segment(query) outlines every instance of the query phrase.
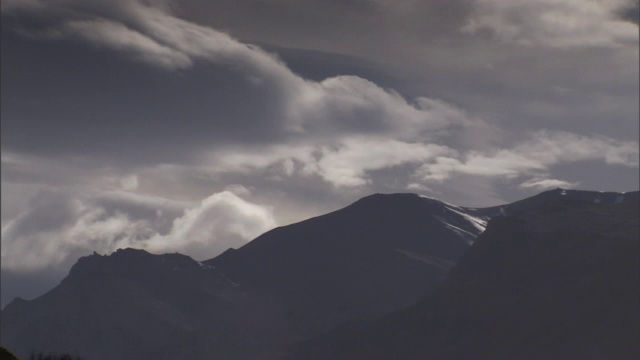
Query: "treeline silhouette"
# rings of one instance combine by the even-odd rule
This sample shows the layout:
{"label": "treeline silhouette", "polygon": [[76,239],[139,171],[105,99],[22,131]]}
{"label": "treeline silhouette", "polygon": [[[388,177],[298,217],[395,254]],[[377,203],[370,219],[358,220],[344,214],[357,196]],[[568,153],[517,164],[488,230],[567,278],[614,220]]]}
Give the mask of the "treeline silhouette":
{"label": "treeline silhouette", "polygon": [[[85,360],[82,358],[77,356],[73,356],[69,354],[54,354],[50,353],[48,354],[41,353],[36,354],[31,354],[28,360]],[[0,345],[0,360],[20,360],[13,353],[6,348]]]}
{"label": "treeline silhouette", "polygon": [[18,360],[18,358],[10,351],[4,347],[2,346],[0,346],[0,360]]}
{"label": "treeline silhouette", "polygon": [[69,354],[46,354],[41,353],[37,354],[32,354],[29,358],[29,360],[83,360],[83,359],[77,356],[73,356]]}

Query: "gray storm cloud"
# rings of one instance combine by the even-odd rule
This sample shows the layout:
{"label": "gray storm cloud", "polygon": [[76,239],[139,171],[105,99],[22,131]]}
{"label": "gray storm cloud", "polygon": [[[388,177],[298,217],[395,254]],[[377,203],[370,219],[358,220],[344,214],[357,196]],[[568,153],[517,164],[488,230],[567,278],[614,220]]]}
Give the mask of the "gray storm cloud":
{"label": "gray storm cloud", "polygon": [[[441,100],[420,97],[410,102],[398,93],[356,76],[336,76],[320,81],[312,81],[295,74],[277,56],[252,45],[245,44],[222,32],[178,18],[172,12],[169,2],[117,1],[113,2],[60,0],[48,2],[12,0],[3,5],[3,11],[48,14],[51,18],[47,33],[60,37],[73,37],[126,54],[139,61],[171,71],[194,68],[197,63],[206,63],[231,69],[242,75],[249,85],[266,98],[269,111],[255,114],[254,123],[266,123],[282,136],[256,146],[244,139],[228,140],[228,134],[215,129],[243,120],[226,115],[210,122],[210,136],[202,138],[203,143],[184,142],[183,152],[192,147],[196,149],[195,164],[215,173],[236,172],[246,174],[279,164],[285,178],[295,176],[315,176],[337,187],[350,187],[371,184],[370,172],[405,165],[416,166],[410,185],[424,186],[450,178],[454,174],[462,174],[511,179],[524,175],[537,175],[548,171],[550,166],[562,163],[597,159],[607,164],[637,167],[637,143],[561,132],[535,133],[519,145],[493,125]],[[487,0],[478,2],[471,13],[464,31],[471,33],[486,29],[509,41],[538,45],[565,46],[597,46],[622,42],[634,37],[629,30],[638,27],[613,15],[631,2],[617,0],[609,3],[564,1],[551,4],[547,1],[517,2]],[[498,135],[483,143],[476,134],[483,128]],[[449,143],[453,135],[464,140],[454,147]],[[518,20],[530,11],[534,14],[528,22]],[[150,152],[142,142],[135,151]],[[587,33],[593,37],[591,42],[580,39]],[[596,22],[603,22],[604,27],[593,30]],[[465,142],[483,149],[465,148]],[[189,118],[179,124],[189,128]],[[542,36],[538,31],[547,31],[549,36]],[[537,38],[554,43],[538,43]]]}
{"label": "gray storm cloud", "polygon": [[[443,101],[421,97],[410,103],[395,91],[384,89],[370,81],[354,76],[337,76],[318,82],[307,80],[293,73],[276,57],[256,47],[244,44],[221,32],[176,18],[161,8],[136,2],[113,4],[111,11],[105,3],[79,21],[76,14],[83,6],[72,1],[62,1],[60,5],[67,6],[72,15],[60,16],[59,23],[52,25],[63,36],[78,36],[88,41],[130,54],[134,58],[169,70],[192,66],[194,62],[201,61],[228,66],[239,71],[256,87],[263,87],[275,98],[268,106],[278,109],[270,114],[274,119],[268,120],[295,141],[287,145],[288,140],[280,143],[294,151],[300,142],[312,145],[314,151],[319,150],[320,161],[309,163],[313,156],[299,157],[306,174],[317,174],[329,182],[339,185],[357,185],[366,183],[364,171],[423,161],[435,154],[447,150],[443,145],[431,144],[452,129],[463,133],[468,126],[488,126],[482,121],[468,115]],[[375,141],[399,151],[376,159],[370,152]],[[211,152],[220,153],[225,151],[214,145]],[[54,7],[49,2],[40,4],[41,8]],[[289,161],[289,174],[295,170]]]}
{"label": "gray storm cloud", "polygon": [[[371,134],[377,136],[384,136],[414,143],[433,140],[437,133],[452,127],[461,127],[473,123],[481,123],[478,119],[469,119],[454,107],[440,100],[419,97],[411,104],[395,91],[382,88],[370,81],[354,76],[337,76],[318,82],[307,80],[295,74],[276,56],[251,45],[244,44],[219,31],[182,20],[166,12],[164,7],[151,6],[138,2],[92,2],[93,8],[82,2],[66,1],[38,3],[38,8],[24,5],[24,9],[60,15],[48,31],[60,37],[78,37],[93,44],[107,47],[129,55],[134,59],[170,70],[175,70],[193,67],[196,62],[210,63],[238,72],[268,102],[262,105],[256,100],[251,107],[258,109],[252,122],[270,124],[271,131],[279,132],[282,136],[291,137],[322,145],[323,139],[336,136]],[[247,120],[230,117],[223,117],[210,122],[207,129],[209,137],[201,140],[211,144],[213,139],[227,140],[228,134],[215,130],[238,123],[247,126]],[[188,128],[191,124],[188,118],[181,124]],[[56,6],[66,8],[69,12],[61,12]],[[258,112],[263,107],[267,107],[263,113]],[[120,133],[124,138],[128,133]],[[95,137],[99,134],[86,134]]]}

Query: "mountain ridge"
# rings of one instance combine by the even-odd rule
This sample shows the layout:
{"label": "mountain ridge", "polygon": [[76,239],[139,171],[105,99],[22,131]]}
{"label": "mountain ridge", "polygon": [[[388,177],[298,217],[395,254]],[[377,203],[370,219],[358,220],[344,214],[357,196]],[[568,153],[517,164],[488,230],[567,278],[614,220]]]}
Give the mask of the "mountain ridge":
{"label": "mountain ridge", "polygon": [[[30,301],[16,299],[2,311],[2,343],[23,356],[32,351],[73,351],[92,360],[123,359],[169,359],[176,356],[197,360],[214,356],[230,359],[280,359],[292,344],[324,333],[341,324],[380,317],[415,303],[430,289],[444,280],[450,270],[483,231],[486,220],[543,206],[551,200],[561,198],[591,204],[613,203],[638,198],[638,193],[601,193],[557,189],[513,203],[489,208],[462,207],[414,194],[373,194],[337,211],[269,231],[242,247],[201,262],[180,254],[153,255],[143,250],[119,250],[110,255],[93,255],[81,258],[60,285],[41,297]],[[28,333],[29,341],[22,340]]]}
{"label": "mountain ridge", "polygon": [[636,198],[629,201],[605,204],[582,201],[578,199],[556,198],[529,212],[491,219],[486,230],[466,253],[444,282],[435,287],[415,304],[379,319],[336,330],[302,343],[287,359],[383,360],[452,359],[634,359],[640,357],[640,347],[636,341],[640,333],[640,228],[639,217],[640,201]]}

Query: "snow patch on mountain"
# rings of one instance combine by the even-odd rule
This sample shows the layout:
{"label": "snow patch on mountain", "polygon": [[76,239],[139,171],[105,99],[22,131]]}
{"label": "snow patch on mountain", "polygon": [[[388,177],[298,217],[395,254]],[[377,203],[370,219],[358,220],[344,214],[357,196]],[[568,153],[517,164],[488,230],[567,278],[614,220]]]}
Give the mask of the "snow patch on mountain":
{"label": "snow patch on mountain", "polygon": [[[450,206],[447,206],[450,210],[460,215],[479,231],[478,235],[484,231],[486,227],[487,223],[487,219],[482,218],[478,217],[472,216],[461,211],[459,211]],[[460,209],[462,208],[458,207],[456,207]]]}

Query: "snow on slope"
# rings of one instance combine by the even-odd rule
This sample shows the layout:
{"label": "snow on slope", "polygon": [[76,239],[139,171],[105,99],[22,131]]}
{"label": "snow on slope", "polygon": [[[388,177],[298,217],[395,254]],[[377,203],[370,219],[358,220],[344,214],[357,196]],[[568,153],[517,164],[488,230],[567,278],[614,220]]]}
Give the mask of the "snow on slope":
{"label": "snow on slope", "polygon": [[420,195],[420,197],[439,204],[442,206],[440,214],[432,214],[432,217],[441,222],[445,227],[453,232],[465,242],[466,244],[471,245],[476,238],[485,230],[489,216],[475,216],[470,214],[476,214],[476,209],[462,207],[437,200],[426,196]]}

